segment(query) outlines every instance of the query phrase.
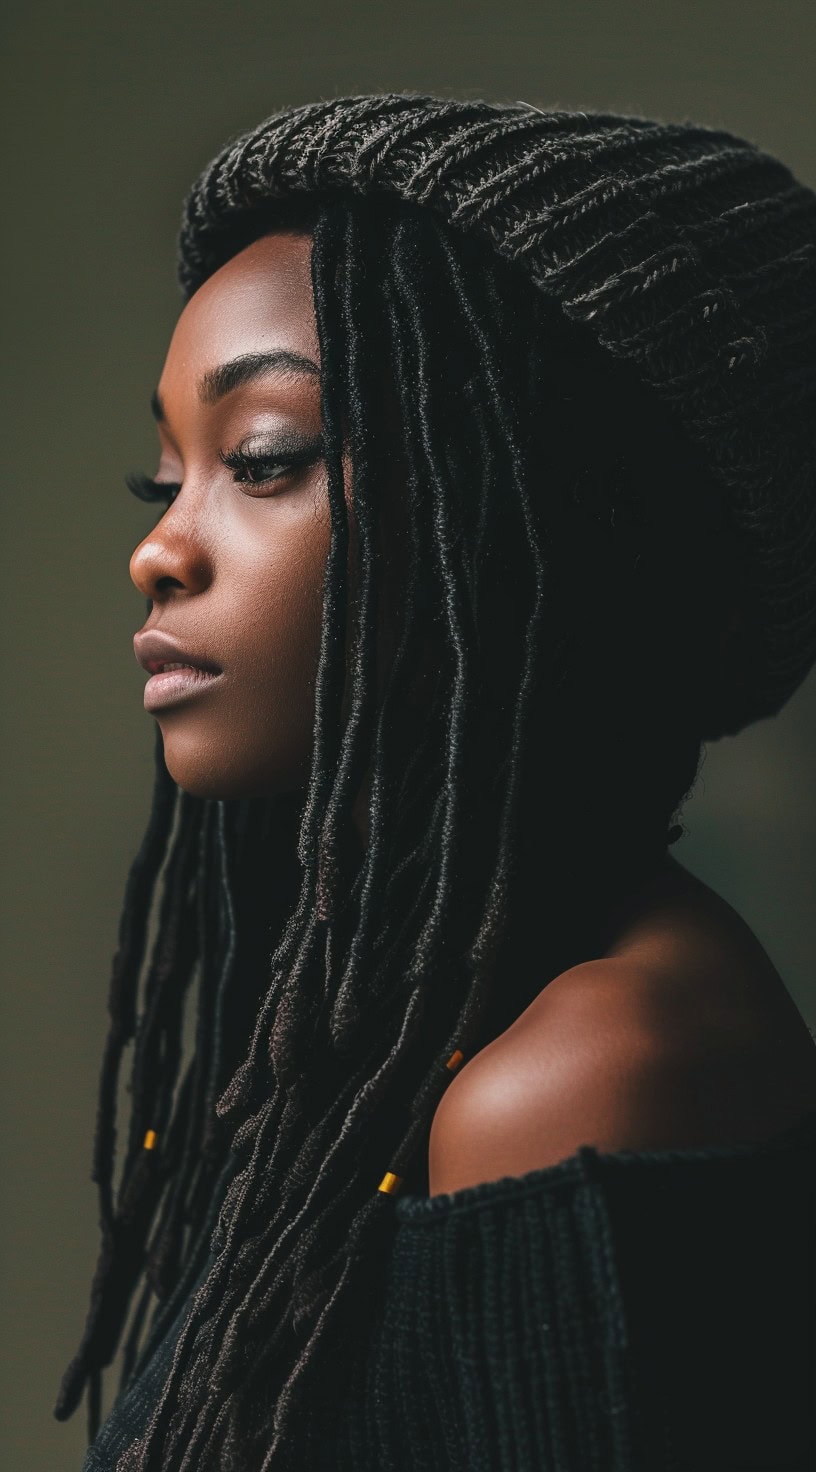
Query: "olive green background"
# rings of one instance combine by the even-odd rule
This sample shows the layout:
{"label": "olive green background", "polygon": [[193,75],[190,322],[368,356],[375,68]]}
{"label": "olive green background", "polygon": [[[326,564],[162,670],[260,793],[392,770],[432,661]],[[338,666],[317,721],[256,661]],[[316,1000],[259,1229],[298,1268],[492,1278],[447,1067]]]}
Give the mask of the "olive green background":
{"label": "olive green background", "polygon": [[[281,106],[349,92],[406,88],[581,109],[605,108],[725,126],[778,154],[807,182],[816,186],[816,136],[813,119],[816,6],[711,0],[526,4],[519,0],[401,3],[161,3],[20,4],[5,7],[6,71],[2,86],[5,205],[2,299],[6,314],[2,596],[3,872],[2,1080],[6,1110],[3,1128],[2,1465],[17,1472],[78,1472],[84,1451],[84,1410],[63,1426],[51,1419],[60,1376],[79,1339],[97,1247],[96,1202],[89,1175],[97,1074],[106,1027],[106,989],[126,874],[146,821],[151,786],[154,721],[141,708],[142,676],[130,645],[146,607],[128,577],[129,556],[155,514],[126,494],[121,476],[129,468],[155,469],[155,437],[147,405],[180,304],[174,277],[175,234],[183,195],[198,170],[228,138]],[[812,1027],[816,1024],[816,676],[811,676],[779,717],[709,747],[676,854],[739,909],[759,935]]]}

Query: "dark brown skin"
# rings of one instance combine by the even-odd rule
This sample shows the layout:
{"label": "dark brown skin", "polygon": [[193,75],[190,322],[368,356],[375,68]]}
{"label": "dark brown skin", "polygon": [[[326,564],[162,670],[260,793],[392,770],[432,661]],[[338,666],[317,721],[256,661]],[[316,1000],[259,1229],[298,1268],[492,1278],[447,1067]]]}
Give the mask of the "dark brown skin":
{"label": "dark brown skin", "polygon": [[154,603],[146,627],[171,632],[186,649],[219,663],[225,674],[216,684],[176,706],[157,712],[168,770],[182,788],[197,795],[230,797],[269,794],[307,780],[321,614],[320,591],[331,526],[322,464],[262,487],[239,482],[217,456],[244,441],[271,443],[287,430],[315,439],[321,434],[318,373],[273,373],[234,390],[211,407],[199,402],[198,385],[204,371],[246,354],[282,348],[320,364],[311,298],[308,236],[272,235],[252,244],[212,276],[187,303],[175,326],[158,387],[166,421],[157,425],[162,449],[156,479],[184,483],[178,497],[131,556],[130,574],[138,589]]}
{"label": "dark brown skin", "polygon": [[816,1041],[755,934],[729,904],[668,855],[661,874],[628,905],[617,935],[604,957],[575,966],[549,983],[518,1019],[456,1074],[436,1110],[429,1145],[430,1195],[557,1164],[587,1143],[602,1151],[672,1148],[757,1142],[771,1137],[816,1108]]}
{"label": "dark brown skin", "polygon": [[[321,589],[331,527],[322,460],[258,486],[242,482],[218,457],[241,444],[268,453],[282,433],[316,441],[320,433],[319,356],[306,234],[270,233],[242,251],[209,278],[187,303],[174,329],[158,388],[164,414],[157,479],[183,485],[175,501],[132,554],[130,576],[153,606],[145,627],[169,632],[188,651],[216,662],[224,671],[217,683],[158,713],[168,770],[181,788],[205,797],[261,796],[303,785],[308,778],[321,617]],[[816,1049],[805,1024],[757,939],[731,907],[669,857],[656,881],[631,901],[607,956],[573,968],[550,983],[513,1025],[462,1067],[449,1086],[434,1118],[429,1151],[431,1195],[557,1162],[585,1142],[610,1150],[765,1138],[816,1106]],[[198,387],[204,372],[244,355],[281,349],[312,361],[315,371],[270,372],[211,403],[202,403]],[[380,679],[392,653],[391,579],[385,578],[378,654]],[[398,503],[384,486],[384,545],[396,559],[392,537]],[[366,837],[365,782],[354,811],[361,837]],[[421,720],[422,690],[416,690],[414,711]]]}

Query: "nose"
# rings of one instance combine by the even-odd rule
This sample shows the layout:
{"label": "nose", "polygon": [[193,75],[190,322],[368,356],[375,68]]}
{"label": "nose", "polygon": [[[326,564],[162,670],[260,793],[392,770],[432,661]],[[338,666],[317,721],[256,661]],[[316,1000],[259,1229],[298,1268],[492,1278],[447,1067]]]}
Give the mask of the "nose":
{"label": "nose", "polygon": [[180,525],[173,524],[169,510],[161,520],[133,551],[129,566],[130,577],[137,589],[153,602],[164,601],[169,597],[203,592],[212,581],[212,570],[209,556],[200,542]]}

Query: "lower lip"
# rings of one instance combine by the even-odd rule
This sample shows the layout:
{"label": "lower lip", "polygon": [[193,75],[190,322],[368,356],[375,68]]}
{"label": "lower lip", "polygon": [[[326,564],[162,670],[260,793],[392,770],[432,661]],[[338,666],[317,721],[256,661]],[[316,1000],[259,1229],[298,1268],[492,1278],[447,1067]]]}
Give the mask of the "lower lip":
{"label": "lower lip", "polygon": [[148,712],[173,705],[209,689],[220,679],[223,672],[216,673],[188,667],[183,669],[157,673],[151,676],[144,688],[144,707]]}

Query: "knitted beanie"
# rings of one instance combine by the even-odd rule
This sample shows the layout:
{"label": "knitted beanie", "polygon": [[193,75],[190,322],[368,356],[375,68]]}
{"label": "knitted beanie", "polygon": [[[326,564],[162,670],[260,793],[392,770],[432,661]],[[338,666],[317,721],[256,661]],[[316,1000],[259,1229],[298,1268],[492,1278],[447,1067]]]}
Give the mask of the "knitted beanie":
{"label": "knitted beanie", "polygon": [[613,358],[623,359],[661,398],[699,452],[725,502],[747,576],[741,640],[710,739],[777,712],[816,661],[816,196],[776,160],[736,136],[701,126],[598,113],[545,112],[529,104],[450,100],[411,92],[339,98],[281,110],[233,140],[206,166],[186,196],[178,245],[178,277],[185,299],[251,236],[252,223],[274,201],[300,194],[385,193],[433,210],[453,228],[483,237],[503,258],[520,264],[568,321],[583,325]]}

